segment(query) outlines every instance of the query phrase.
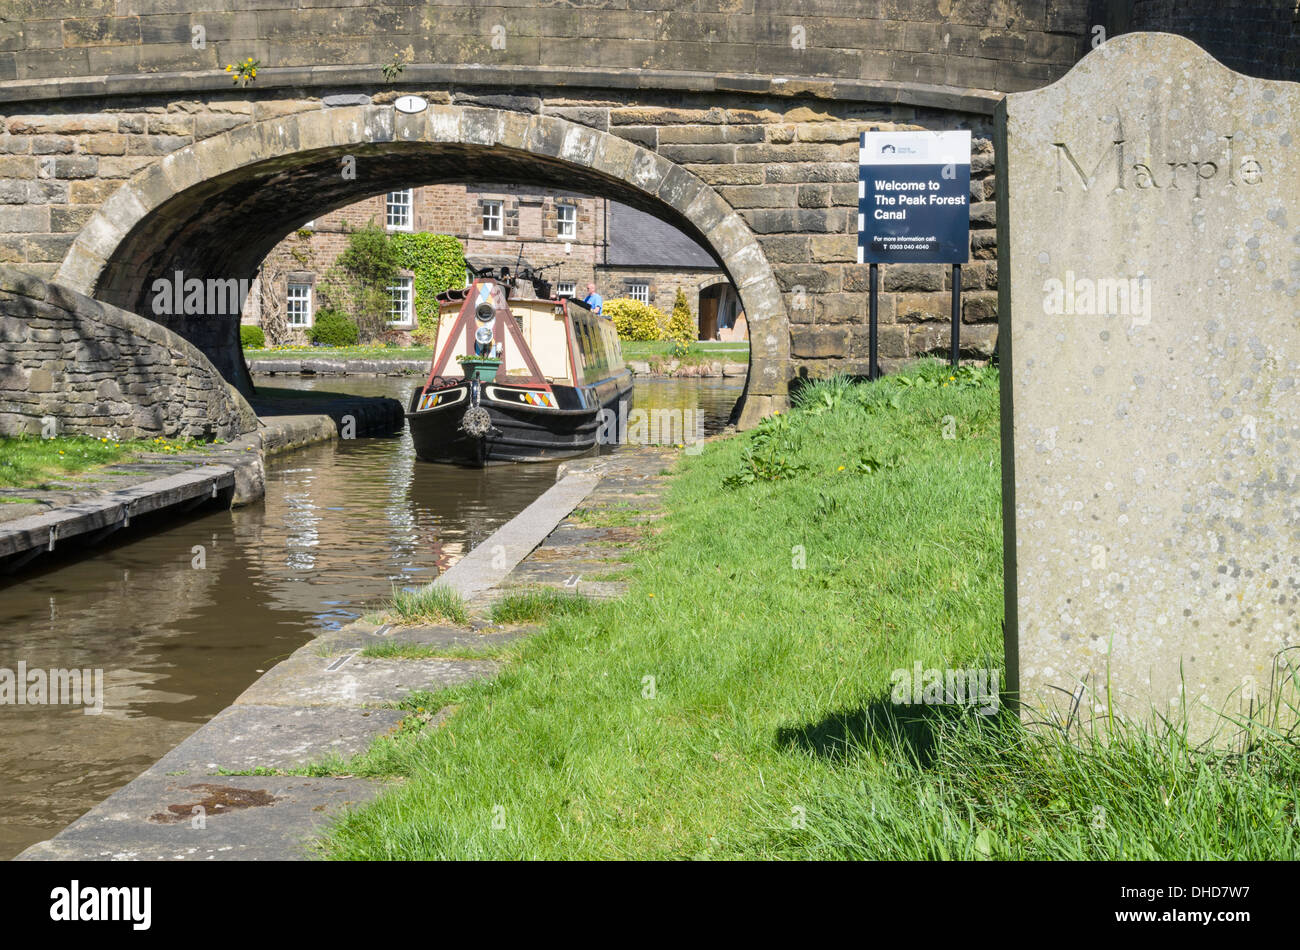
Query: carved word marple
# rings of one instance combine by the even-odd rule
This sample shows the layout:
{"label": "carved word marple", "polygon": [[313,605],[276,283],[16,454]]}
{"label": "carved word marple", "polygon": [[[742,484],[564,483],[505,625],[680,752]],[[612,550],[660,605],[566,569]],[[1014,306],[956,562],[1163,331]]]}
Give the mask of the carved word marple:
{"label": "carved word marple", "polygon": [[1218,161],[1129,161],[1130,156],[1125,156],[1125,146],[1132,144],[1121,138],[1114,139],[1111,146],[1094,165],[1090,174],[1086,173],[1070,147],[1065,142],[1055,142],[1057,175],[1057,192],[1064,192],[1066,181],[1074,180],[1066,172],[1071,168],[1084,191],[1092,191],[1106,166],[1114,169],[1114,185],[1107,194],[1126,190],[1126,176],[1132,171],[1132,184],[1139,189],[1158,189],[1187,190],[1179,188],[1179,179],[1194,186],[1193,199],[1201,199],[1204,182],[1226,178],[1226,187],[1260,184],[1263,180],[1263,165],[1252,154],[1238,158],[1233,155],[1235,133],[1219,137],[1224,144],[1224,156]]}

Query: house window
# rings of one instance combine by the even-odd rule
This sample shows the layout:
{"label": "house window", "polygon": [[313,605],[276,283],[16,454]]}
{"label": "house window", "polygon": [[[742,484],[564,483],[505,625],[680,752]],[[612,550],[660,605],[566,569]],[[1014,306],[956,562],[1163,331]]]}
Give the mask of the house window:
{"label": "house window", "polygon": [[389,192],[386,197],[386,225],[389,230],[395,230],[408,231],[412,230],[412,189],[406,189]]}
{"label": "house window", "polygon": [[311,285],[303,283],[289,283],[287,287],[286,310],[287,323],[291,326],[307,327],[312,324]]}
{"label": "house window", "polygon": [[488,235],[502,235],[503,205],[501,201],[485,201],[482,205],[482,216],[483,234]]}
{"label": "house window", "polygon": [[413,300],[412,277],[398,277],[396,283],[389,287],[390,303],[388,314],[388,324],[398,326],[407,326],[413,324]]}
{"label": "house window", "polygon": [[577,206],[567,204],[561,204],[556,206],[557,218],[557,234],[560,239],[570,240],[576,238],[577,222]]}
{"label": "house window", "polygon": [[650,300],[649,283],[631,283],[629,286],[629,296],[631,299],[644,304],[649,304]]}
{"label": "house window", "polygon": [[565,282],[561,281],[556,283],[556,293],[557,297],[573,297],[576,292],[576,287],[574,282]]}

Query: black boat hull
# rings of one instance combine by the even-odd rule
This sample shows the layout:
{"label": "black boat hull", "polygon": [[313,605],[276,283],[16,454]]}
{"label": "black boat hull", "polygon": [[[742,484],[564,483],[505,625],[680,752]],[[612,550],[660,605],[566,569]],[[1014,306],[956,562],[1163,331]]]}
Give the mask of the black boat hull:
{"label": "black boat hull", "polygon": [[[415,391],[406,415],[416,453],[421,461],[477,467],[510,462],[538,462],[576,457],[591,451],[611,433],[610,417],[601,413],[607,409],[617,420],[622,402],[624,414],[631,403],[632,375],[628,370],[590,386],[577,387],[553,386],[551,394],[559,408],[543,408],[490,398],[488,392],[509,396],[524,390],[461,379],[437,389]],[[467,411],[476,406],[486,410],[492,428],[483,436],[468,433],[463,424]],[[419,409],[424,395],[435,394],[443,404]]]}

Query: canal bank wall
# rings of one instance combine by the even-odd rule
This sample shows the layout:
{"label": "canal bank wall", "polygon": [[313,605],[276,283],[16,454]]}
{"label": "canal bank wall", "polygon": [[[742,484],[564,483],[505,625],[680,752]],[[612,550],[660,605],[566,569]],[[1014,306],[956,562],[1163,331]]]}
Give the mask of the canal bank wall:
{"label": "canal bank wall", "polygon": [[265,495],[264,459],[287,451],[342,438],[385,435],[399,431],[404,423],[404,411],[396,399],[312,393],[310,398],[255,398],[253,404],[258,413],[257,430],[227,442],[211,444],[196,452],[179,452],[165,456],[139,455],[92,472],[95,482],[78,482],[74,476],[64,487],[51,490],[13,490],[19,495],[43,495],[43,499],[0,505],[0,574],[11,574],[50,554],[89,547],[134,526],[138,531],[142,519],[155,526],[161,519],[180,517],[202,507],[233,507],[255,503]]}
{"label": "canal bank wall", "polygon": [[[382,360],[366,359],[344,360],[306,358],[292,359],[257,359],[249,361],[250,371],[257,375],[271,376],[428,376],[429,360]],[[713,361],[702,363],[687,363],[667,358],[662,360],[629,360],[627,364],[637,378],[658,379],[694,379],[745,378],[748,374],[748,363]]]}
{"label": "canal bank wall", "polygon": [[[469,659],[532,633],[528,626],[501,627],[485,619],[490,605],[512,590],[550,587],[598,598],[621,595],[624,583],[604,579],[629,565],[624,559],[659,516],[659,484],[680,450],[664,446],[628,446],[604,458],[575,460],[559,467],[556,484],[439,578],[469,601],[471,620],[467,626],[406,626],[358,621],[314,639],[272,668],[227,707],[142,774],[50,840],[28,847],[17,860],[290,860],[317,857],[312,841],[330,819],[383,793],[386,782],[344,774],[341,765],[389,732],[441,728],[455,712],[454,706],[418,711],[395,707],[416,690],[432,691],[497,674],[503,665],[496,658]],[[420,659],[393,659],[393,648],[418,647]],[[332,764],[329,775],[307,775],[308,767]]]}

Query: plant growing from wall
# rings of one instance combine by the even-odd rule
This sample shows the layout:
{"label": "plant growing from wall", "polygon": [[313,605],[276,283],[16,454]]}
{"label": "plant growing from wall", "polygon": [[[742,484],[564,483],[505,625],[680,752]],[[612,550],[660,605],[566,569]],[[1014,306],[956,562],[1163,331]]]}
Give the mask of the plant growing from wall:
{"label": "plant growing from wall", "polygon": [[244,88],[250,82],[256,79],[257,70],[261,62],[250,57],[242,62],[228,64],[225,68],[225,72],[231,75],[234,83]]}
{"label": "plant growing from wall", "polygon": [[411,336],[420,343],[432,344],[436,338],[439,309],[436,295],[446,290],[463,286],[466,272],[466,264],[461,242],[453,236],[427,233],[400,233],[390,236],[398,266],[412,271],[416,327]]}
{"label": "plant growing from wall", "polygon": [[382,71],[386,82],[393,83],[401,76],[413,55],[412,51],[409,49],[404,53],[395,53],[392,61],[382,66]]}

